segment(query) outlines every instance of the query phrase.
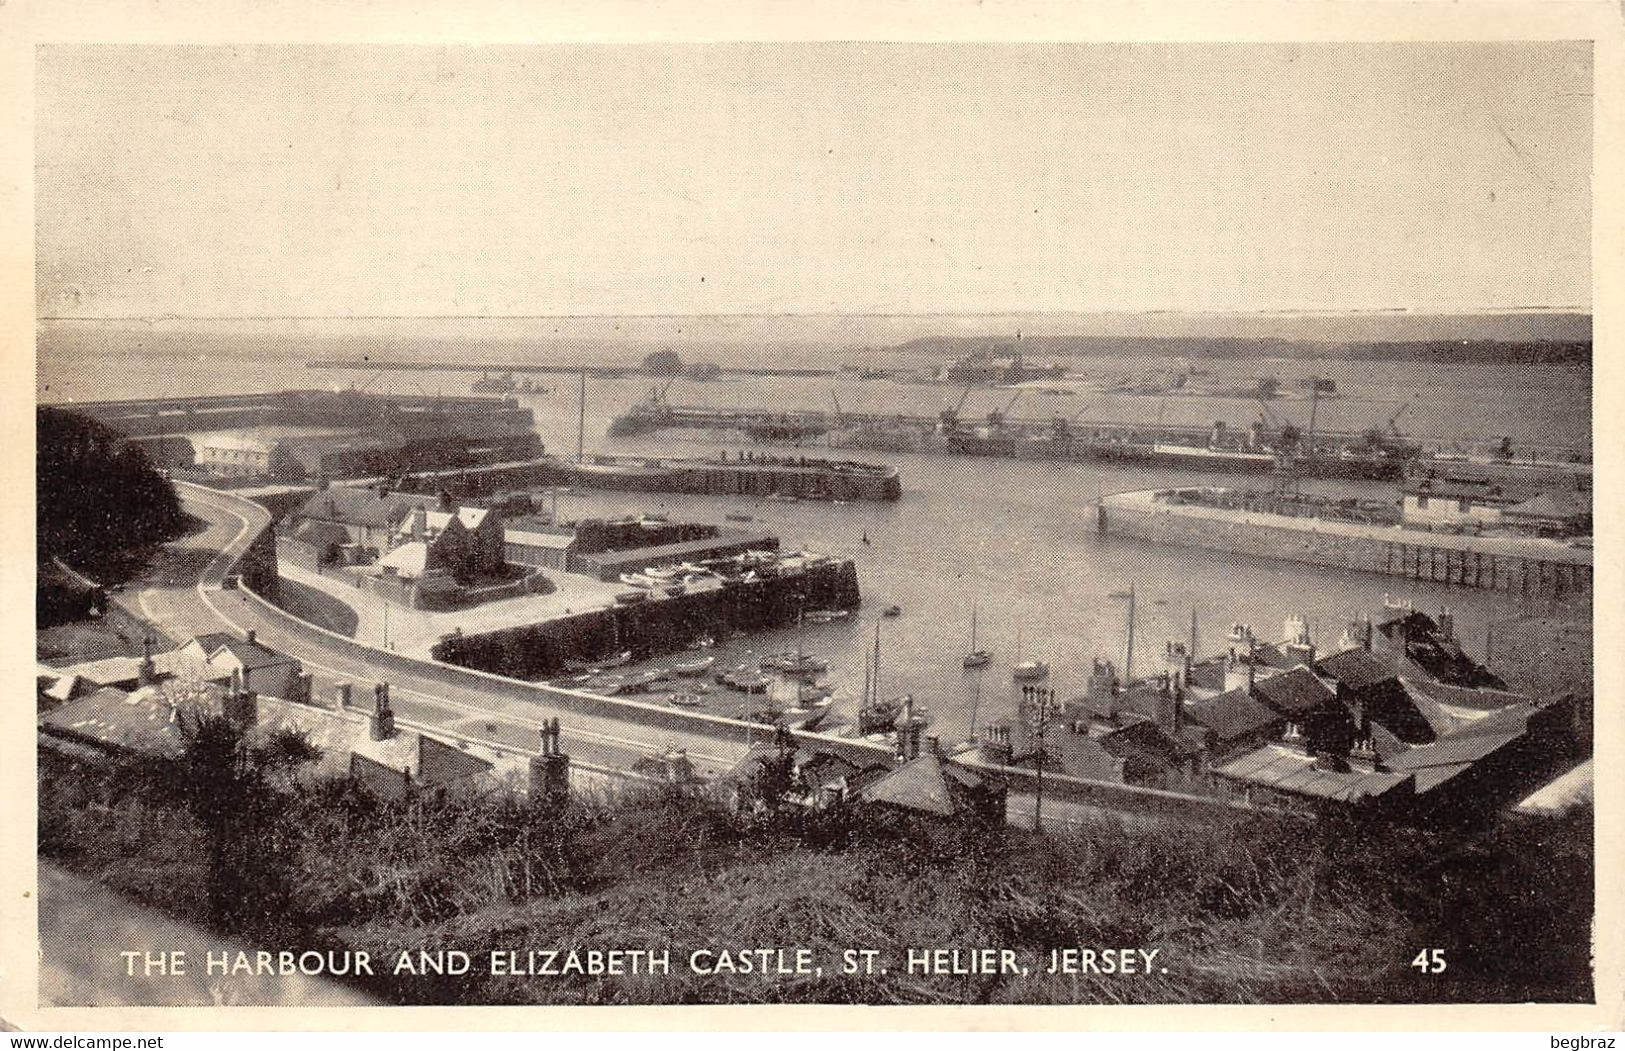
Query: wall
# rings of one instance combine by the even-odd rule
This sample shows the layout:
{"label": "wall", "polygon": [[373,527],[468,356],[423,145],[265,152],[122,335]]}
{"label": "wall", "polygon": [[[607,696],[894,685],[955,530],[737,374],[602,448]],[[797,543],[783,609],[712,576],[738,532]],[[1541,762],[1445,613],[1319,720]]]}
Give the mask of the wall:
{"label": "wall", "polygon": [[680,650],[699,636],[735,630],[754,631],[792,625],[803,608],[852,609],[861,602],[854,563],[844,562],[814,567],[801,575],[736,584],[718,590],[581,613],[532,625],[446,639],[430,650],[436,660],[522,679],[541,679],[561,672],[569,661],[587,661],[630,650],[636,659]]}
{"label": "wall", "polygon": [[1148,511],[1103,503],[1097,509],[1097,526],[1101,533],[1252,556],[1302,562],[1343,569],[1543,597],[1560,597],[1591,592],[1593,568],[1589,565],[1507,555],[1449,546],[1449,537],[1424,538],[1411,532],[1402,540],[1382,540],[1183,514],[1176,508]]}

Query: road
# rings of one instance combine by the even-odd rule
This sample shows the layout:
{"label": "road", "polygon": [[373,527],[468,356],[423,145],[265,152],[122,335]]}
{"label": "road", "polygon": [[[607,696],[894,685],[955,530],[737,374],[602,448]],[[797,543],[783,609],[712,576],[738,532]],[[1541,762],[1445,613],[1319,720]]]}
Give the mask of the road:
{"label": "road", "polygon": [[746,743],[704,734],[650,726],[575,711],[553,701],[546,688],[514,681],[473,684],[457,681],[456,673],[422,661],[414,672],[397,658],[386,670],[357,653],[354,645],[262,608],[239,590],[222,587],[227,571],[270,520],[269,512],[248,500],[182,482],[177,485],[187,512],[208,523],[205,529],[167,547],[141,580],[116,598],[134,614],[156,625],[179,643],[200,633],[225,630],[242,636],[251,628],[266,646],[297,658],[314,677],[313,698],[330,707],[339,682],[351,682],[356,703],[370,705],[373,683],[387,679],[399,723],[526,754],[538,751],[538,726],[544,718],[559,717],[564,750],[579,762],[628,770],[636,759],[668,746],[683,748],[703,777],[725,772],[746,753]]}
{"label": "road", "polygon": [[[138,583],[116,598],[132,612],[162,629],[179,643],[199,633],[225,630],[241,635],[250,629],[270,648],[297,658],[314,677],[313,699],[331,707],[338,682],[351,682],[355,704],[370,705],[373,683],[388,680],[399,724],[522,754],[538,751],[538,727],[543,718],[560,718],[563,749],[579,764],[607,771],[628,771],[637,759],[672,745],[686,750],[698,774],[708,778],[724,773],[741,759],[749,746],[742,738],[655,726],[579,711],[551,688],[490,676],[475,681],[453,669],[391,653],[387,669],[367,657],[364,647],[262,606],[239,590],[222,587],[228,571],[272,518],[262,506],[234,495],[186,483],[176,483],[187,511],[205,522],[207,528],[167,547]],[[1056,798],[1045,800],[1046,826],[1122,819],[1124,813]],[[1013,824],[1031,827],[1034,801],[1025,793],[1011,792],[1008,815]],[[758,740],[768,740],[772,731],[763,727]]]}

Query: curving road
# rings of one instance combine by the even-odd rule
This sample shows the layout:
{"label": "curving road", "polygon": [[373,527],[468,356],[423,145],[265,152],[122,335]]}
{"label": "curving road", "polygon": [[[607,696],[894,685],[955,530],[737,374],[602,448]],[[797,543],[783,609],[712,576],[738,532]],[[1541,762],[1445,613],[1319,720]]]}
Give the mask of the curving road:
{"label": "curving road", "polygon": [[[560,718],[564,749],[578,766],[612,772],[629,770],[637,759],[670,746],[684,748],[701,777],[723,774],[743,757],[751,740],[770,740],[771,730],[717,719],[715,732],[667,727],[581,710],[582,703],[602,709],[616,705],[542,686],[379,651],[315,627],[223,583],[230,570],[272,517],[261,505],[232,494],[187,483],[175,483],[187,511],[206,523],[206,529],[167,546],[138,582],[115,598],[133,613],[162,629],[179,643],[196,634],[223,630],[242,635],[251,628],[268,647],[299,659],[314,678],[314,701],[331,707],[337,682],[351,682],[356,703],[370,705],[373,682],[388,681],[399,724],[518,753],[533,754],[538,750],[538,727],[543,718]],[[1046,826],[1122,818],[1124,812],[1058,799],[1045,799]],[[1009,819],[1014,824],[1031,826],[1034,802],[1025,792],[1010,792]],[[887,750],[829,738],[837,748],[871,751],[883,762]],[[656,710],[652,717],[682,718],[686,713]]]}
{"label": "curving road", "polygon": [[748,746],[743,739],[655,726],[574,710],[568,697],[540,686],[488,676],[477,682],[453,669],[388,653],[371,660],[365,647],[311,626],[222,584],[232,566],[271,519],[263,507],[238,496],[185,483],[176,483],[187,512],[206,522],[206,528],[167,547],[139,582],[116,598],[133,612],[181,642],[196,634],[223,630],[242,635],[251,628],[266,646],[298,658],[314,678],[314,700],[330,706],[337,682],[352,682],[356,704],[370,705],[372,683],[388,680],[400,723],[527,754],[537,751],[539,723],[546,718],[559,717],[565,749],[579,762],[615,769],[629,769],[637,758],[671,745],[684,748],[702,776],[724,772],[743,756]]}

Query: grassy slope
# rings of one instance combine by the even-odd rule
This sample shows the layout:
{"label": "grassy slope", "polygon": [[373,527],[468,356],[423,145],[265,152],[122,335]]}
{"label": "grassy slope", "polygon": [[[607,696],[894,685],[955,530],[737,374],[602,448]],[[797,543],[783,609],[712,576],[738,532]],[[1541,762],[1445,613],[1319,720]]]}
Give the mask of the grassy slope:
{"label": "grassy slope", "polygon": [[[1469,843],[1421,833],[1245,821],[1233,826],[1147,830],[1107,824],[1042,838],[1013,829],[970,832],[869,816],[809,826],[742,826],[703,798],[667,795],[582,803],[551,817],[511,806],[450,800],[378,805],[338,785],[294,796],[287,873],[297,911],[281,909],[248,935],[268,945],[335,945],[369,949],[383,959],[406,947],[459,948],[480,962],[468,978],[382,980],[373,991],[395,1000],[424,1003],[873,1002],[1321,1002],[1565,1000],[1589,995],[1588,926],[1592,910],[1590,815],[1505,825]],[[193,920],[205,913],[206,853],[190,818],[53,759],[42,764],[41,852],[88,876]],[[666,977],[493,977],[482,973],[490,949],[669,948],[673,967]],[[826,973],[810,977],[699,976],[685,966],[695,948],[810,948]],[[1051,946],[1158,948],[1167,973],[1134,978],[1038,974]],[[1015,948],[1032,971],[1026,977],[908,975],[903,964],[907,948]],[[885,976],[844,977],[834,972],[843,948],[881,949]],[[1406,965],[1424,947],[1444,947],[1453,967],[1442,977],[1424,977]]]}

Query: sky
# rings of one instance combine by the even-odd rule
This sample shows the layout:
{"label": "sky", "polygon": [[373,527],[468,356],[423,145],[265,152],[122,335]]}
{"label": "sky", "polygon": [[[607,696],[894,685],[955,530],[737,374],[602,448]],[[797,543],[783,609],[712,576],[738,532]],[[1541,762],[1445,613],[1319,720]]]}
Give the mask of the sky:
{"label": "sky", "polygon": [[42,47],[36,54],[37,305],[42,316],[231,317],[863,313],[1144,310],[1588,309],[1590,305],[1591,51],[1587,42],[1447,44],[927,45],[826,44],[483,47]]}

